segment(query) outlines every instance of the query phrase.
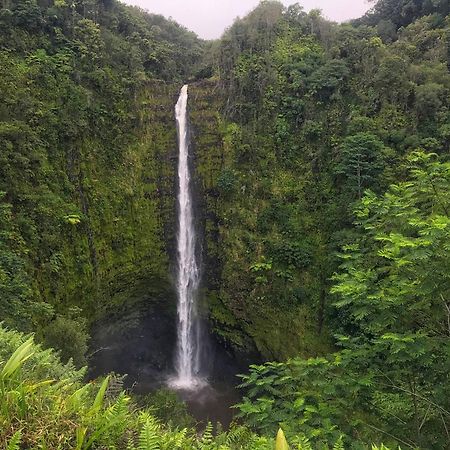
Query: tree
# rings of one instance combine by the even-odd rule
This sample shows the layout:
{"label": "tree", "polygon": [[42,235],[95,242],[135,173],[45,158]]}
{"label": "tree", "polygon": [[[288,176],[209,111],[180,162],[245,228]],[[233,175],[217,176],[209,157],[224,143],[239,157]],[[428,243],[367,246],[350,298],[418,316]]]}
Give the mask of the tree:
{"label": "tree", "polygon": [[442,105],[442,100],[445,91],[444,86],[436,83],[431,82],[423,85],[417,86],[415,91],[416,103],[416,107],[418,115],[420,119],[433,119],[435,115],[438,111]]}
{"label": "tree", "polygon": [[[375,407],[379,408],[387,423],[391,419],[390,432],[395,433],[407,423],[411,433],[409,438],[417,445],[427,448],[437,448],[448,439],[448,429],[450,422],[448,380],[450,345],[450,218],[450,164],[437,161],[436,155],[417,152],[408,157],[409,180],[391,186],[386,194],[380,197],[368,192],[357,209],[356,214],[361,236],[344,250],[342,268],[334,278],[336,284],[331,291],[337,296],[336,306],[341,318],[342,331],[349,336],[341,342],[352,353],[363,358],[358,364],[374,373],[378,394],[373,398]],[[396,417],[388,418],[390,413]]]}
{"label": "tree", "polygon": [[335,173],[345,176],[346,181],[346,185],[352,195],[360,199],[365,189],[370,188],[377,189],[379,182],[379,177],[384,167],[384,144],[379,138],[370,133],[365,132],[361,132],[346,138],[340,148],[340,152],[339,161],[335,169]]}

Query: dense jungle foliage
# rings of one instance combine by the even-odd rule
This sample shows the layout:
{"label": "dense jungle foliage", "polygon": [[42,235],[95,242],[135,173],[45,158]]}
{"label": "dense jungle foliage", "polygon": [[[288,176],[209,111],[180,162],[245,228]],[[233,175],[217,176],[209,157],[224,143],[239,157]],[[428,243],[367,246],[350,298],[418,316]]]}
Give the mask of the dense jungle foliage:
{"label": "dense jungle foliage", "polygon": [[[395,448],[450,449],[450,73],[450,21],[448,0],[379,0],[364,17],[346,24],[329,23],[317,9],[307,13],[299,4],[288,7],[268,0],[231,26],[217,42],[205,43],[176,23],[111,0],[74,1],[4,0],[0,12],[0,316],[0,330],[0,446],[10,449],[273,448],[280,425],[293,449],[368,449],[374,441]],[[242,424],[214,437],[211,426],[201,436],[192,429],[189,418],[173,423],[162,412],[125,393],[114,375],[96,383],[83,384],[90,329],[96,320],[142,300],[174,312],[170,267],[174,228],[174,152],[176,136],[172,110],[181,83],[191,81],[190,110],[204,244],[204,305],[214,333],[230,351],[274,362],[252,365],[242,379],[243,399],[237,407]],[[288,448],[282,433],[278,434],[277,448]],[[33,333],[42,348],[18,332]]]}
{"label": "dense jungle foliage", "polygon": [[176,138],[171,115],[165,116],[164,104],[172,105],[174,92],[163,82],[186,79],[202,52],[202,42],[193,34],[173,22],[115,2],[53,2],[13,1],[3,3],[0,16],[0,194],[1,198],[0,315],[5,324],[26,331],[36,331],[42,340],[61,349],[65,357],[72,356],[78,364],[83,362],[87,337],[84,316],[98,313],[101,304],[108,304],[118,291],[128,301],[135,286],[152,284],[155,293],[167,291],[168,266],[165,248],[162,216],[172,208],[172,200],[165,194],[172,185],[170,169],[160,169],[165,163],[162,154]]}
{"label": "dense jungle foliage", "polygon": [[[156,418],[157,410],[140,406],[138,399],[132,398],[121,389],[120,378],[109,376],[97,383],[82,384],[83,370],[77,370],[72,363],[62,364],[52,349],[45,350],[23,335],[0,327],[0,357],[10,357],[0,368],[0,425],[0,445],[6,450],[31,449],[67,449],[86,450],[95,448],[102,449],[153,450],[232,450],[236,449],[261,450],[286,450],[288,446],[284,433],[279,429],[276,439],[258,436],[247,428],[237,425],[227,432],[217,430],[213,433],[212,424],[208,424],[202,433],[198,434],[193,428],[180,427],[183,411],[179,409],[176,416],[170,411],[171,423],[164,425]],[[298,450],[312,450],[312,444],[305,436],[292,441]],[[338,438],[332,450],[344,450],[342,438]],[[379,450],[390,450],[382,445]],[[378,450],[374,445],[372,450]]]}

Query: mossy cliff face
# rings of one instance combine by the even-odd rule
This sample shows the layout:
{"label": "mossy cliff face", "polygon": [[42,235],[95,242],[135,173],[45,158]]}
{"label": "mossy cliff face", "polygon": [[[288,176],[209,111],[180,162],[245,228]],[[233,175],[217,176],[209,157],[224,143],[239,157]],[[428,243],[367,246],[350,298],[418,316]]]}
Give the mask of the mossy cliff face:
{"label": "mossy cliff face", "polygon": [[[106,162],[99,167],[95,164],[87,164],[85,177],[88,188],[85,194],[90,205],[88,222],[93,236],[93,244],[90,251],[92,283],[100,287],[98,293],[108,299],[108,304],[127,301],[133,291],[148,290],[158,293],[170,291],[168,250],[173,239],[174,209],[174,156],[176,152],[176,131],[173,124],[173,99],[176,94],[176,88],[159,83],[152,83],[137,98],[138,122],[135,133],[125,147],[120,160],[115,167]],[[84,199],[80,195],[81,205]]]}
{"label": "mossy cliff face", "polygon": [[[275,226],[270,224],[275,219],[263,216],[276,201],[283,205],[283,189],[291,190],[295,179],[291,171],[270,165],[270,161],[275,161],[274,149],[266,137],[263,144],[257,140],[266,133],[260,129],[258,133],[224,120],[219,113],[224,102],[215,81],[204,81],[190,85],[190,117],[196,165],[196,173],[202,206],[204,288],[203,297],[213,330],[226,346],[233,348],[237,354],[246,353],[258,353],[265,358],[283,359],[301,352],[306,355],[319,352],[326,347],[326,340],[318,333],[315,307],[311,307],[311,297],[318,297],[321,293],[315,286],[314,270],[307,267],[307,254],[300,248],[293,248],[295,267],[286,267],[280,262],[279,267],[266,257],[268,246],[279,246],[283,250],[283,238]],[[296,227],[303,230],[304,225],[300,220]],[[265,156],[259,159],[258,154]]]}
{"label": "mossy cliff face", "polygon": [[[169,252],[174,240],[175,210],[176,129],[173,116],[173,106],[177,96],[178,86],[157,82],[148,82],[129,99],[121,123],[118,117],[103,126],[87,129],[75,136],[63,138],[58,128],[58,147],[51,147],[50,138],[48,148],[42,148],[30,179],[26,170],[21,178],[16,164],[6,175],[7,199],[11,204],[15,225],[16,240],[23,243],[22,256],[28,267],[33,300],[53,305],[58,313],[64,314],[73,306],[80,307],[90,320],[101,317],[124,304],[143,299],[166,299],[161,304],[174,311],[175,303],[170,276]],[[27,150],[6,134],[6,142],[17,154]],[[44,317],[34,316],[33,320],[44,322]]]}
{"label": "mossy cliff face", "polygon": [[69,301],[73,299],[78,305],[80,292],[85,292],[87,296],[96,298],[97,302],[88,301],[89,308],[103,315],[103,307],[111,308],[149,294],[168,297],[168,305],[173,305],[168,252],[174,241],[175,202],[174,187],[176,148],[176,131],[173,121],[173,105],[178,87],[155,82],[147,85],[134,101],[137,110],[135,131],[128,137],[116,162],[103,157],[101,147],[97,150],[93,142],[85,141],[73,169],[78,182],[78,201],[83,214],[83,220],[71,230],[70,243],[79,242],[72,255],[75,261],[81,257],[85,262],[84,270],[76,272],[68,278],[76,281],[67,295]]}

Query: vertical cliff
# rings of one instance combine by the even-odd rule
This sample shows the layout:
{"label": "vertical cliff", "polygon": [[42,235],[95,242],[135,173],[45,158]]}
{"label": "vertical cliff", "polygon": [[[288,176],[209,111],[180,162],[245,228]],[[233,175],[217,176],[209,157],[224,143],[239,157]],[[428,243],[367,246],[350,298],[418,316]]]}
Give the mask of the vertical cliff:
{"label": "vertical cliff", "polygon": [[70,278],[75,281],[71,291],[64,291],[69,300],[75,296],[79,296],[80,290],[90,296],[87,302],[90,309],[99,312],[99,304],[107,308],[114,307],[135,297],[139,298],[141,292],[170,296],[170,267],[168,254],[173,243],[175,223],[174,171],[176,156],[176,131],[173,121],[173,102],[178,87],[160,82],[150,82],[134,98],[136,124],[113,161],[105,157],[101,144],[97,146],[89,138],[83,142],[81,154],[72,168],[78,182],[76,189],[78,203],[82,212],[82,220],[71,232],[70,242],[78,242],[77,254],[70,253],[73,259],[82,258],[87,262],[83,272],[75,272]]}
{"label": "vertical cliff", "polygon": [[[224,92],[213,79],[193,84],[190,89],[190,111],[204,241],[203,249],[204,284],[203,299],[212,329],[221,342],[238,354],[259,354],[266,358],[286,358],[298,353],[313,354],[326,347],[326,337],[320,337],[317,331],[316,308],[313,304],[320,295],[314,265],[310,264],[310,253],[316,235],[306,236],[307,226],[301,220],[302,203],[298,203],[291,225],[301,237],[300,243],[287,243],[283,231],[278,229],[278,221],[287,219],[285,191],[295,189],[296,177],[310,177],[310,171],[304,168],[287,170],[277,165],[276,148],[270,126],[261,129],[232,122],[223,115],[225,101]],[[317,242],[317,252],[322,248]]]}

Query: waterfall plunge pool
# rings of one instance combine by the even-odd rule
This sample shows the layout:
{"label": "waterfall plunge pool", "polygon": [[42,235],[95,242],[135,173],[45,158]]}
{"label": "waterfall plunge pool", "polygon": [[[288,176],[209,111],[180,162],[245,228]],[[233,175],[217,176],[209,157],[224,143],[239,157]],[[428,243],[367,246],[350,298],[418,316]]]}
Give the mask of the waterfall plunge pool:
{"label": "waterfall plunge pool", "polygon": [[[167,387],[168,381],[175,373],[174,365],[177,335],[174,312],[165,310],[165,304],[149,304],[145,302],[140,305],[136,305],[115,315],[96,323],[91,331],[92,337],[90,344],[89,378],[93,379],[111,373],[126,375],[123,387],[138,395],[150,394]],[[240,381],[236,374],[246,372],[249,362],[259,360],[248,355],[237,355],[225,348],[211,336],[208,357],[210,363],[208,384],[201,389],[195,390],[174,389],[178,397],[186,403],[188,411],[198,423],[201,429],[209,420],[213,423],[220,422],[224,428],[228,426],[236,412],[231,406],[240,401],[240,393],[235,387]]]}

